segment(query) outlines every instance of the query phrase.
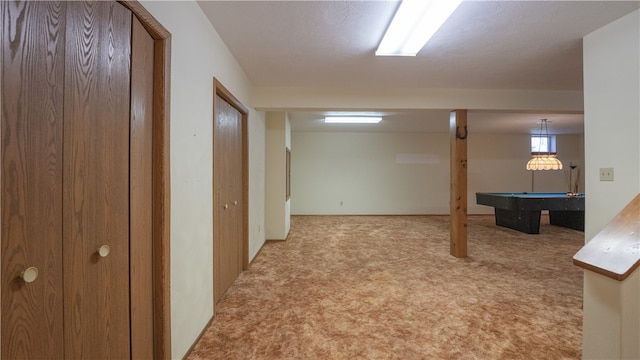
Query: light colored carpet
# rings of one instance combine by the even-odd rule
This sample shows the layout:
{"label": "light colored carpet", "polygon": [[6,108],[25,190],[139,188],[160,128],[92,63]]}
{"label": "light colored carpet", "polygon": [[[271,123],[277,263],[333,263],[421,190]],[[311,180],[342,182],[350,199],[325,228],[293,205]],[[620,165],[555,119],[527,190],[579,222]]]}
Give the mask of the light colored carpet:
{"label": "light colored carpet", "polygon": [[215,319],[191,352],[188,359],[579,359],[581,354],[582,316],[582,270],[572,265],[572,257],[585,241],[583,232],[548,225],[548,218],[543,216],[540,235],[529,235],[496,226],[492,216],[470,216],[468,223],[468,259],[458,259],[449,255],[449,216],[293,216],[288,241],[267,243],[247,271],[242,274],[220,301]]}

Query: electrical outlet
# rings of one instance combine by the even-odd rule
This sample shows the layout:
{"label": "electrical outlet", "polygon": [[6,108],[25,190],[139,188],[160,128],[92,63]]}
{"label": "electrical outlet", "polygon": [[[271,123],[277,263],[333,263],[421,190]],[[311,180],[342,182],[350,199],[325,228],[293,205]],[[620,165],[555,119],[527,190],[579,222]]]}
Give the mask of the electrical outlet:
{"label": "electrical outlet", "polygon": [[614,169],[612,168],[600,168],[600,181],[613,181],[614,179]]}

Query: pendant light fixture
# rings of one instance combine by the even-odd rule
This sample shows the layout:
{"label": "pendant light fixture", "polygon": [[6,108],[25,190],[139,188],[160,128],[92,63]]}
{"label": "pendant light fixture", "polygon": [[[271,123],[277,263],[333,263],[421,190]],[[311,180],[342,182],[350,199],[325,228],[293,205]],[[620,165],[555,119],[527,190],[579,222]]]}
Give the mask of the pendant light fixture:
{"label": "pendant light fixture", "polygon": [[[552,142],[548,132],[547,119],[542,119],[540,123],[540,132],[538,137],[537,152],[532,147],[532,159],[527,162],[526,169],[529,170],[561,170],[563,166],[560,160],[556,156],[555,148],[551,149]],[[547,151],[541,151],[540,147],[543,142],[542,139],[544,139],[545,149]]]}

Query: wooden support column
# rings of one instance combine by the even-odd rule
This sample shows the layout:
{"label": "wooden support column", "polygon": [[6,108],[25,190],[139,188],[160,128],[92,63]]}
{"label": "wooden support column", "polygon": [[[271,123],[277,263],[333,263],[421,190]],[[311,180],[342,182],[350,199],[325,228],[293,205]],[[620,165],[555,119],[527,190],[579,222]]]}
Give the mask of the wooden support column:
{"label": "wooden support column", "polygon": [[455,110],[450,113],[450,224],[450,254],[461,259],[467,257],[467,139],[467,110]]}

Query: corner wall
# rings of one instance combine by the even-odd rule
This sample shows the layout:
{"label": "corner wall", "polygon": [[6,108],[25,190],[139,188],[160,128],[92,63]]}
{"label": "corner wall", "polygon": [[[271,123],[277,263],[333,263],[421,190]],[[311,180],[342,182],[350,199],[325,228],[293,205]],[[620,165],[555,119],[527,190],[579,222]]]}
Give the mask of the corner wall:
{"label": "corner wall", "polygon": [[[640,67],[638,23],[640,16],[637,11],[586,36],[584,41],[585,153],[590,170],[586,175],[586,184],[589,194],[587,200],[586,238],[591,240],[640,190],[640,153],[638,149],[640,129]],[[614,167],[614,181],[600,181],[598,169],[608,167]]]}
{"label": "corner wall", "polygon": [[265,218],[266,238],[270,240],[285,240],[290,230],[290,206],[291,200],[286,198],[286,148],[291,149],[290,125],[287,113],[283,112],[268,112],[266,115],[266,148],[265,152],[266,162],[266,185]]}
{"label": "corner wall", "polygon": [[[213,314],[213,245],[212,164],[213,80],[214,76],[246,106],[250,107],[250,83],[195,1],[142,1],[142,5],[171,33],[171,121],[170,128],[171,192],[171,332],[172,358],[182,358],[202,331]],[[250,108],[248,124],[249,154],[249,254],[253,257],[264,242],[264,174],[264,114]]]}
{"label": "corner wall", "polygon": [[[587,192],[585,234],[588,242],[629,202],[640,192],[640,79],[640,9],[586,36],[583,43],[584,73],[585,132],[586,165],[589,170],[586,177]],[[636,272],[622,283],[585,270],[583,338],[583,359],[640,358],[640,316],[638,308],[638,299],[640,292],[640,271]],[[598,168],[614,167],[614,181],[599,181]]]}
{"label": "corner wall", "polygon": [[251,110],[248,122],[249,176],[249,255],[249,260],[252,261],[265,242],[265,195],[266,191],[265,176],[266,161],[265,156],[265,140],[266,126],[265,113]]}

